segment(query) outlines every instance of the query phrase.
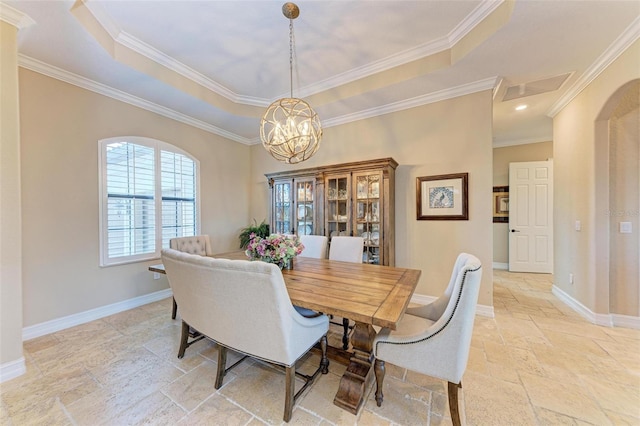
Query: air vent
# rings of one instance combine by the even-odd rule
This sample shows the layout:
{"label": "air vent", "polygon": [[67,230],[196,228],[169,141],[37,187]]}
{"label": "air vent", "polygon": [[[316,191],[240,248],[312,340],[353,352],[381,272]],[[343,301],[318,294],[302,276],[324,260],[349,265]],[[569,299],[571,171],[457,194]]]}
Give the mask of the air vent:
{"label": "air vent", "polygon": [[570,73],[560,75],[535,81],[509,86],[506,90],[503,99],[505,101],[516,99],[549,92],[554,91],[559,89],[571,74]]}

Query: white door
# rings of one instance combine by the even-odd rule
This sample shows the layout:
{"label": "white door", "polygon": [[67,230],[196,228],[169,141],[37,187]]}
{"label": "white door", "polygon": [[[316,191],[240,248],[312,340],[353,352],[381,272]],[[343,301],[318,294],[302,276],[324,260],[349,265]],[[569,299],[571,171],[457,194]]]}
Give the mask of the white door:
{"label": "white door", "polygon": [[545,161],[510,163],[509,174],[509,271],[519,272],[553,273],[553,165],[552,160]]}

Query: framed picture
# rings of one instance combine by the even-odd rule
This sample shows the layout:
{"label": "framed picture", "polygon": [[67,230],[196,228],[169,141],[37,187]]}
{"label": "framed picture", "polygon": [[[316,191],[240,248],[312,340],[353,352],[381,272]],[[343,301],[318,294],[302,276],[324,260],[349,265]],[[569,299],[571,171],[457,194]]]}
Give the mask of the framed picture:
{"label": "framed picture", "polygon": [[452,174],[421,177],[417,177],[416,185],[417,220],[468,220],[468,173],[460,173],[456,174]]}
{"label": "framed picture", "polygon": [[508,223],[509,219],[509,186],[493,186],[493,223]]}

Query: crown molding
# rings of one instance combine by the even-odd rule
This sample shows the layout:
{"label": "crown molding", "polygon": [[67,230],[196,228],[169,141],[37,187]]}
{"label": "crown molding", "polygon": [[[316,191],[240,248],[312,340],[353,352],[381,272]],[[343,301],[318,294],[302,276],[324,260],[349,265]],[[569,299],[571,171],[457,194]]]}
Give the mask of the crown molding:
{"label": "crown molding", "polygon": [[19,30],[23,29],[36,23],[36,21],[26,14],[8,5],[3,2],[0,2],[0,20],[9,23],[15,27]]}
{"label": "crown molding", "polygon": [[135,52],[149,59],[166,68],[171,70],[205,88],[233,102],[266,108],[270,102],[265,99],[241,95],[239,95],[222,85],[218,83],[172,57],[146,43],[130,34],[121,30],[105,10],[101,4],[93,0],[85,0],[84,4],[111,37],[114,42]]}
{"label": "crown molding", "polygon": [[489,16],[499,7],[504,3],[504,0],[494,1],[496,0],[484,0],[475,9],[456,26],[447,36],[450,46],[452,47],[465,37],[470,32],[485,19]]}
{"label": "crown molding", "polygon": [[486,90],[493,90],[499,79],[498,77],[492,77],[486,79],[451,88],[416,97],[388,104],[380,107],[368,109],[334,118],[323,121],[323,127],[331,127],[348,123],[355,121],[374,117],[404,110],[458,97]]}
{"label": "crown molding", "polygon": [[[393,68],[407,63],[427,57],[451,48],[500,6],[505,0],[484,0],[447,35],[435,40],[395,54],[388,57],[334,76],[311,85],[300,88],[299,96],[304,98]],[[235,103],[267,108],[272,101],[262,98],[240,95],[189,67],[168,55],[125,32],[120,30],[101,5],[93,0],[85,0],[84,4],[110,35],[115,42],[169,69]],[[286,93],[275,98],[287,97]]]}
{"label": "crown molding", "polygon": [[178,112],[111,87],[67,71],[27,56],[21,54],[17,57],[19,66],[76,86],[126,103],[206,131],[249,146],[253,142],[246,138]]}
{"label": "crown molding", "polygon": [[[448,34],[440,38],[397,53],[385,58],[368,64],[336,75],[332,77],[304,87],[299,89],[300,97],[305,98],[324,91],[329,90],[360,79],[421,59],[434,55],[448,49],[452,49],[458,42],[499,7],[505,1],[484,0]],[[279,97],[285,97],[288,95],[284,94]]]}
{"label": "crown molding", "polygon": [[494,141],[492,145],[493,148],[500,148],[521,145],[532,144],[537,143],[552,142],[553,140],[552,136],[545,136],[543,137],[529,138],[523,139],[519,139],[504,141]]}
{"label": "crown molding", "polygon": [[147,44],[124,31],[120,31],[117,38],[114,39],[115,42],[136,52],[196,83],[201,86],[218,94],[233,102],[266,108],[270,104],[267,100],[259,98],[239,95],[220,84],[155,48]]}
{"label": "crown molding", "polygon": [[[50,77],[132,105],[203,130],[246,145],[253,145],[261,143],[259,138],[246,138],[178,112],[89,79],[48,64],[25,55],[19,54],[18,61],[19,66]],[[486,90],[493,90],[499,80],[499,76],[486,79],[421,96],[337,117],[331,119],[323,120],[322,124],[324,128],[332,127],[352,122],[408,109]]]}
{"label": "crown molding", "polygon": [[640,38],[640,17],[637,17],[625,30],[598,58],[572,86],[568,90],[559,100],[555,102],[546,115],[553,118],[596,78],[632,44]]}

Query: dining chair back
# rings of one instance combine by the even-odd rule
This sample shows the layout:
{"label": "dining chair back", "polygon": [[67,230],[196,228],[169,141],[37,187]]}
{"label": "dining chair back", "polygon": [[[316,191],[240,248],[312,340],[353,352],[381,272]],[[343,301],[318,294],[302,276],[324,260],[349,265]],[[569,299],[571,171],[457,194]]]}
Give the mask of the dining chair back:
{"label": "dining chair back", "polygon": [[[170,239],[169,243],[171,248],[179,251],[202,256],[212,256],[213,252],[211,246],[209,235],[195,235],[197,236],[178,237]],[[174,297],[173,299],[172,304],[172,312],[171,316],[174,320],[177,315],[177,304]]]}
{"label": "dining chair back", "polygon": [[[360,237],[342,236],[336,236],[331,238],[329,253],[329,259],[334,260],[355,263],[362,263],[364,243],[364,238]],[[350,327],[348,318],[342,318],[343,334],[342,342],[344,351],[348,349],[349,339],[349,331]],[[333,322],[332,323],[339,325],[339,323]]]}
{"label": "dining chair back", "polygon": [[197,236],[179,237],[170,239],[170,248],[183,252],[204,256],[212,256],[213,253],[210,241],[209,235],[195,235]]}
{"label": "dining chair back", "polygon": [[323,259],[327,259],[327,253],[328,239],[326,236],[314,235],[300,235],[299,238],[304,247],[303,251],[298,256],[302,257],[306,257]]}
{"label": "dining chair back", "polygon": [[336,236],[331,238],[329,253],[329,259],[354,263],[362,263],[364,240],[362,237]]}
{"label": "dining chair back", "polygon": [[[303,317],[293,307],[281,271],[276,265],[257,261],[219,259],[188,254],[171,249],[162,249],[162,259],[169,282],[177,302],[181,306],[182,325],[181,352],[189,337],[190,327],[218,343],[218,363],[215,388],[219,389],[227,372],[236,365],[226,368],[227,348],[258,359],[286,367],[286,387],[284,421],[290,421],[295,400],[320,372],[328,373],[328,361],[326,355],[326,334],[328,330],[328,318],[323,315],[312,318]],[[306,382],[303,388],[295,394],[295,363],[319,341],[321,345],[322,353],[320,365],[313,376],[302,376]]]}
{"label": "dining chair back", "polygon": [[481,263],[477,257],[462,252],[456,260],[450,282],[443,295],[429,305],[407,309],[405,314],[395,330],[383,328],[374,340],[375,372],[377,386],[375,399],[379,407],[383,402],[383,383],[385,371],[385,362],[390,362],[396,366],[447,381],[450,411],[453,424],[460,425],[458,402],[458,390],[461,386],[461,380],[467,365],[482,272]]}

